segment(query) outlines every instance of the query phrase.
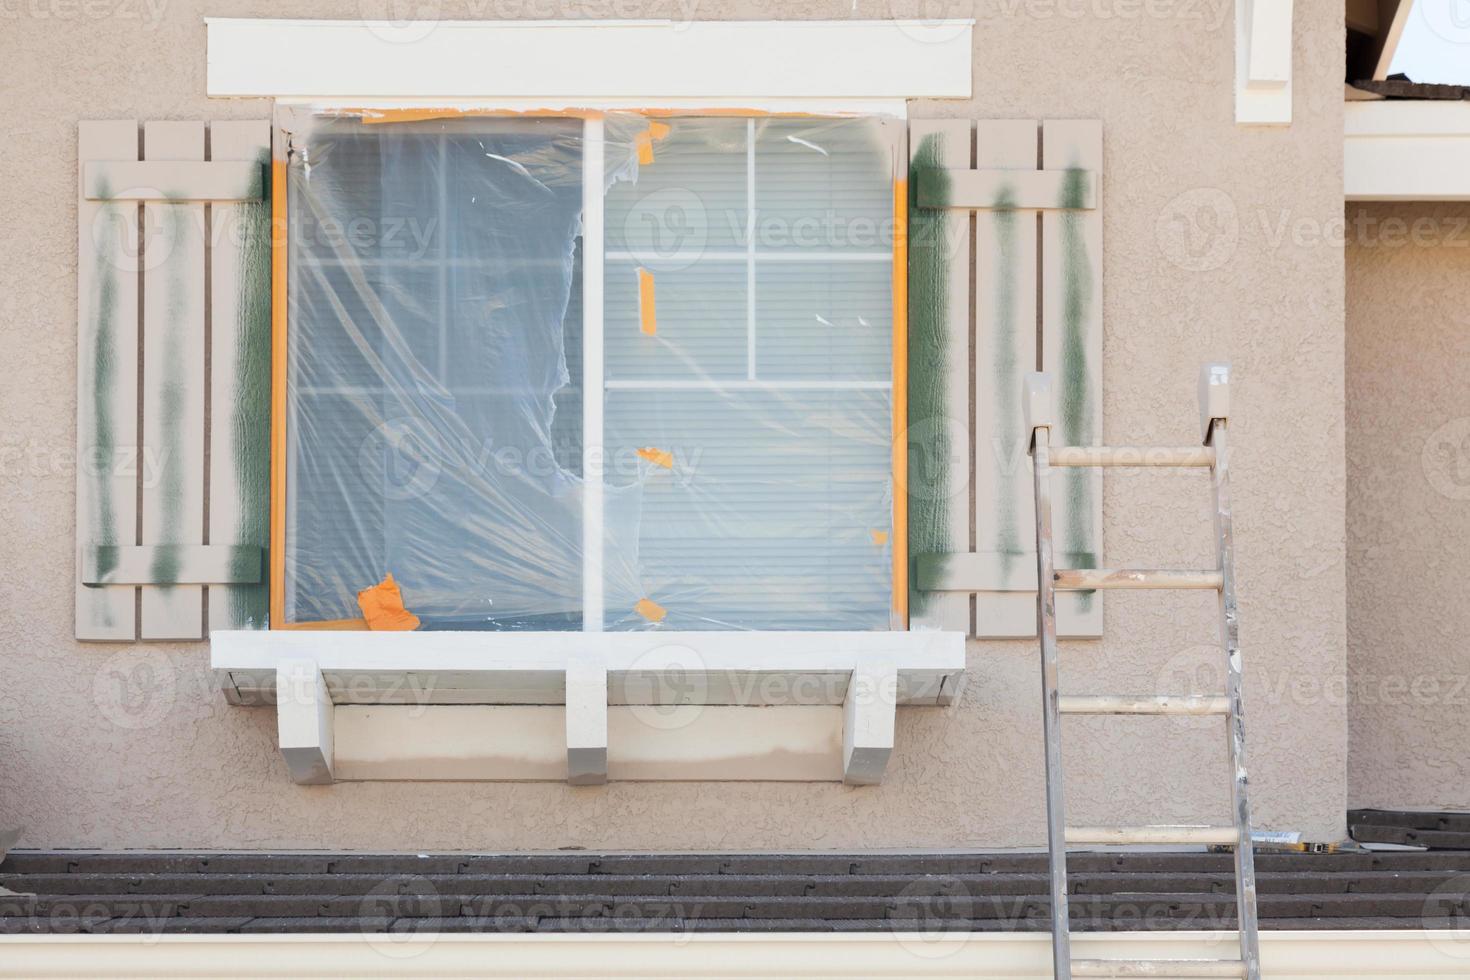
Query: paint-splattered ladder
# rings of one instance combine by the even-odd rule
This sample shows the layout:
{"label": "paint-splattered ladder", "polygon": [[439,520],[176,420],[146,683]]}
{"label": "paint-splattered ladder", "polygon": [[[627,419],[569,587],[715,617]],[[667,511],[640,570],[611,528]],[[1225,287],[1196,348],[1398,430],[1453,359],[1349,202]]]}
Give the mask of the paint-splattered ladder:
{"label": "paint-splattered ladder", "polygon": [[[1049,446],[1055,420],[1050,375],[1035,372],[1026,377],[1021,397],[1032,458],[1036,531],[1037,613],[1044,695],[1044,729],[1054,971],[1059,980],[1076,976],[1260,977],[1254,867],[1250,828],[1241,701],[1241,669],[1234,579],[1227,440],[1229,366],[1209,363],[1201,372],[1200,401],[1202,447],[1147,449]],[[1169,844],[1234,846],[1240,957],[1236,960],[1075,960],[1071,959],[1066,874],[1066,846],[1071,845]],[[1062,714],[1155,715],[1218,715],[1227,718],[1229,763],[1232,769],[1232,825],[1226,826],[1066,827],[1064,822],[1060,723]],[[1059,696],[1058,684],[1056,591],[1123,589],[1214,589],[1219,597],[1221,648],[1226,662],[1224,696],[1191,694],[1156,697]],[[1125,467],[1140,466],[1209,467],[1212,479],[1217,565],[1208,570],[1160,570],[1056,569],[1053,565],[1051,467]]]}

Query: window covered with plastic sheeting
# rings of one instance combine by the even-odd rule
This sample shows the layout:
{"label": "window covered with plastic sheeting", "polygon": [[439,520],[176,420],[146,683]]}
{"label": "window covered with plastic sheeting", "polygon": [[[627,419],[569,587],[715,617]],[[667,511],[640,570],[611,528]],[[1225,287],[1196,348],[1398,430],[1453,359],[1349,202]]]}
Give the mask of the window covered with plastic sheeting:
{"label": "window covered with plastic sheeting", "polygon": [[896,126],[880,119],[590,114],[585,118],[435,112],[331,113],[283,108],[278,121],[288,145],[288,296],[285,369],[286,457],[283,558],[284,624],[358,623],[359,595],[391,574],[421,629],[550,630],[689,629],[891,629],[895,616],[893,442],[895,410],[893,300]]}

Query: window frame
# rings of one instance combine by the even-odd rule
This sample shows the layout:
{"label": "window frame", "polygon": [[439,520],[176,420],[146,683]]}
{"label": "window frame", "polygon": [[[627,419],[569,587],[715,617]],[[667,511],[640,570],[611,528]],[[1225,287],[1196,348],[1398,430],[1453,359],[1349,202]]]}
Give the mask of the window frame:
{"label": "window frame", "polygon": [[[907,328],[907,126],[902,103],[889,100],[807,100],[800,109],[730,106],[719,100],[696,100],[678,105],[607,104],[583,108],[532,108],[512,102],[475,102],[447,107],[408,104],[391,100],[356,101],[350,105],[315,99],[279,99],[272,112],[271,235],[271,366],[269,628],[285,630],[366,630],[363,619],[287,622],[285,574],[287,529],[289,313],[288,141],[281,117],[293,111],[403,113],[405,118],[459,118],[481,114],[580,119],[583,127],[582,372],[583,532],[583,633],[603,632],[605,617],[602,570],[604,537],[603,420],[607,384],[604,368],[604,293],[608,252],[605,246],[604,121],[609,112],[638,114],[648,118],[734,116],[747,119],[750,135],[758,118],[878,117],[890,131],[893,155],[891,278],[891,368],[889,382],[839,382],[841,388],[886,387],[890,392],[890,480],[892,494],[890,631],[908,630],[907,477]],[[754,223],[754,140],[747,136],[747,221]],[[754,371],[754,292],[747,296],[747,344],[752,356],[747,370]],[[745,260],[748,289],[755,265],[755,230],[748,225]]]}

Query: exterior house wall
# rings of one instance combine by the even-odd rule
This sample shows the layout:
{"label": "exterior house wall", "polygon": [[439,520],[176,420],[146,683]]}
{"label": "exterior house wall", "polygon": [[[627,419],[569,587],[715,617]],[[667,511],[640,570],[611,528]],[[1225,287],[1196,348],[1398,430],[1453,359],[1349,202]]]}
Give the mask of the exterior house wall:
{"label": "exterior house wall", "polygon": [[1470,607],[1463,601],[1463,561],[1470,539],[1470,301],[1470,205],[1409,203],[1349,206],[1346,212],[1348,552],[1349,734],[1349,800],[1353,806],[1470,808],[1470,782],[1465,779],[1465,747],[1470,736],[1470,679],[1465,638],[1470,628]]}
{"label": "exterior house wall", "polygon": [[[25,825],[24,846],[447,848],[763,849],[1036,845],[1044,841],[1040,682],[1034,641],[972,643],[966,693],[949,709],[900,709],[896,748],[883,786],[754,783],[616,784],[356,783],[317,788],[291,784],[276,748],[274,711],[228,707],[212,685],[205,644],[82,645],[72,639],[76,123],[83,118],[263,118],[265,102],[211,102],[204,97],[204,15],[279,17],[279,7],[249,0],[108,0],[92,5],[39,0],[3,7],[0,66],[10,119],[0,196],[12,235],[0,276],[0,312],[10,353],[0,402],[0,665],[0,826]],[[1345,677],[1342,250],[1314,234],[1341,217],[1341,3],[1301,0],[1295,5],[1295,121],[1289,129],[1241,129],[1233,119],[1234,5],[1227,0],[950,3],[945,15],[977,18],[974,99],[913,104],[913,116],[1102,118],[1105,145],[1104,438],[1115,443],[1188,444],[1198,437],[1194,384],[1202,360],[1231,359],[1237,372],[1232,447],[1250,765],[1258,825],[1330,840],[1342,837],[1347,741],[1346,709],[1330,692]],[[1227,818],[1226,740],[1218,719],[1092,718],[1067,721],[1070,814],[1076,823],[1222,821]],[[1201,669],[1217,626],[1210,594],[1121,593],[1109,599],[1105,640],[1062,644],[1064,693],[1169,693],[1222,680],[1221,671]],[[1104,538],[1109,563],[1196,566],[1212,561],[1208,487],[1201,473],[1142,472],[1108,476]],[[415,8],[448,18],[519,17],[883,18],[916,14],[900,1],[534,3],[492,0]],[[305,18],[384,16],[373,4],[314,0],[288,12]]]}

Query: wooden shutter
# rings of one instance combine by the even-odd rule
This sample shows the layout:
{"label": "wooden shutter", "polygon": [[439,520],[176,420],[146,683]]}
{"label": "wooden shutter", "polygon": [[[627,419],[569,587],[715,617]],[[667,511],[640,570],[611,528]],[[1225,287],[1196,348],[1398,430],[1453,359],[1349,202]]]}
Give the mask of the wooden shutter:
{"label": "wooden shutter", "polygon": [[78,409],[76,636],[82,640],[198,640],[208,629],[265,627],[270,365],[270,224],[267,171],[270,147],[269,122],[149,122],[142,128],[132,120],[79,124]]}
{"label": "wooden shutter", "polygon": [[[910,123],[909,416],[911,627],[965,630],[979,637],[1032,637],[1036,632],[1034,505],[1020,404],[1022,375],[1037,369],[1053,372],[1060,385],[1058,445],[1098,445],[1101,434],[1102,260],[1102,135],[1099,121],[997,120],[916,120]],[[1095,567],[1101,548],[1101,472],[1096,470],[1059,470],[1053,498],[1058,567]],[[1095,638],[1102,630],[1102,596],[1093,592],[1058,594],[1058,635]]]}

